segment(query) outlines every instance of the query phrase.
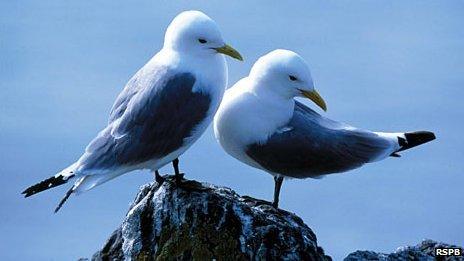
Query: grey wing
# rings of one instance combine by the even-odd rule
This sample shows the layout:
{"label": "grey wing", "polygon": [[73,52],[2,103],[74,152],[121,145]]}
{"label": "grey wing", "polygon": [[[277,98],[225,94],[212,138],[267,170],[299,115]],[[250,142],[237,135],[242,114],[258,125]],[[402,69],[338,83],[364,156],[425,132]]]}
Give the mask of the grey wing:
{"label": "grey wing", "polygon": [[276,132],[263,144],[250,144],[247,149],[247,155],[268,171],[298,178],[315,177],[326,174],[342,172],[359,167],[365,163],[372,161],[384,154],[390,149],[391,145],[388,141],[374,133],[351,128],[347,125],[324,118],[309,108],[296,101],[294,114],[290,122],[285,127],[286,131]]}
{"label": "grey wing", "polygon": [[113,105],[109,117],[108,122],[109,124],[115,120],[122,116],[125,111],[130,100],[138,93],[143,89],[143,85],[139,79],[141,74],[141,70],[132,77],[126,85],[123,90],[118,96]]}
{"label": "grey wing", "polygon": [[114,115],[121,114],[89,144],[81,162],[87,169],[101,169],[138,164],[150,160],[160,158],[178,149],[184,145],[184,139],[190,137],[196,126],[206,118],[210,107],[211,99],[208,94],[192,91],[196,81],[194,75],[186,73],[171,74],[167,71],[157,72],[157,77],[148,88],[144,88],[133,95],[129,101],[124,103],[125,108],[123,112],[118,112]]}

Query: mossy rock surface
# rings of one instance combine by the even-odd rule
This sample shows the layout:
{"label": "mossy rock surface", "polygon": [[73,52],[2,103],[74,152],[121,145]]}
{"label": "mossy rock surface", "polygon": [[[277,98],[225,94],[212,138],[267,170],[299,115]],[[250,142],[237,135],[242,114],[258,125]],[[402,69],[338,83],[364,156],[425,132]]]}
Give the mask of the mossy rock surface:
{"label": "mossy rock surface", "polygon": [[240,197],[231,189],[194,181],[184,180],[180,186],[176,185],[173,178],[170,176],[161,184],[154,183],[143,186],[133,202],[123,223],[111,236],[101,250],[94,254],[92,260],[331,260],[317,244],[316,236],[308,226],[297,216],[284,210],[276,210],[267,202],[247,197]]}

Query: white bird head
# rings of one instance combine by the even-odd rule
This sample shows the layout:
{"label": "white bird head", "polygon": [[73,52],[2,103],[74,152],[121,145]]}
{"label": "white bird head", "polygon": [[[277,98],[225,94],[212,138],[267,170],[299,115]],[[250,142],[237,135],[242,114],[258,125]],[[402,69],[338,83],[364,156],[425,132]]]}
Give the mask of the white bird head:
{"label": "white bird head", "polygon": [[168,27],[165,35],[164,48],[168,48],[180,52],[187,52],[190,54],[202,56],[209,55],[215,55],[219,53],[227,55],[242,61],[243,59],[240,53],[225,43],[218,26],[210,17],[199,11],[184,11],[175,17]]}
{"label": "white bird head", "polygon": [[276,95],[290,99],[296,97],[305,97],[311,100],[324,110],[326,111],[327,109],[325,102],[315,89],[314,86],[309,67],[303,58],[296,53],[288,50],[277,49],[259,58],[252,67],[249,77],[255,82],[254,87],[266,92],[272,92]]}

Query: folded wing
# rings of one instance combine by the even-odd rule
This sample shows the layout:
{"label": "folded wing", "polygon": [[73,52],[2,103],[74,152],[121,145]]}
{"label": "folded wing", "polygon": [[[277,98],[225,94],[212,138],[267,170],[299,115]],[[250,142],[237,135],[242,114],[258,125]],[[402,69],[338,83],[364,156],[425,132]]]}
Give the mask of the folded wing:
{"label": "folded wing", "polygon": [[390,155],[395,149],[395,144],[390,140],[384,138],[372,132],[356,129],[350,126],[324,118],[303,104],[296,102],[293,116],[288,124],[276,132],[263,144],[252,144],[247,147],[247,155],[268,171],[298,178],[316,177],[327,174],[342,172],[359,167],[364,164]]}
{"label": "folded wing", "polygon": [[161,68],[153,74],[157,77],[144,82],[145,86],[141,87],[134,85],[134,90],[124,90],[114,105],[110,118],[110,123],[88,146],[85,153],[79,161],[79,164],[84,171],[98,173],[100,169],[107,171],[112,169],[136,165],[147,161],[161,158],[185,145],[185,141],[193,134],[197,125],[207,117],[211,101],[209,94],[192,91],[196,82],[194,75],[187,73],[173,73]]}

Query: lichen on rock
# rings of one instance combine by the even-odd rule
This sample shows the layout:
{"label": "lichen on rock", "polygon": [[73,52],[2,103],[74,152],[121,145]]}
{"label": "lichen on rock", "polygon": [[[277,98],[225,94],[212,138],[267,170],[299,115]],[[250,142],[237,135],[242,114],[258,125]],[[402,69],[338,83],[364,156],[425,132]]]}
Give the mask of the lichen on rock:
{"label": "lichen on rock", "polygon": [[273,208],[270,203],[245,196],[241,197],[231,189],[193,181],[185,180],[178,187],[170,175],[162,184],[154,183],[143,186],[130,208],[123,223],[111,236],[101,250],[94,254],[92,260],[199,260],[331,260],[317,244],[316,236],[308,226],[297,216],[286,211]]}

